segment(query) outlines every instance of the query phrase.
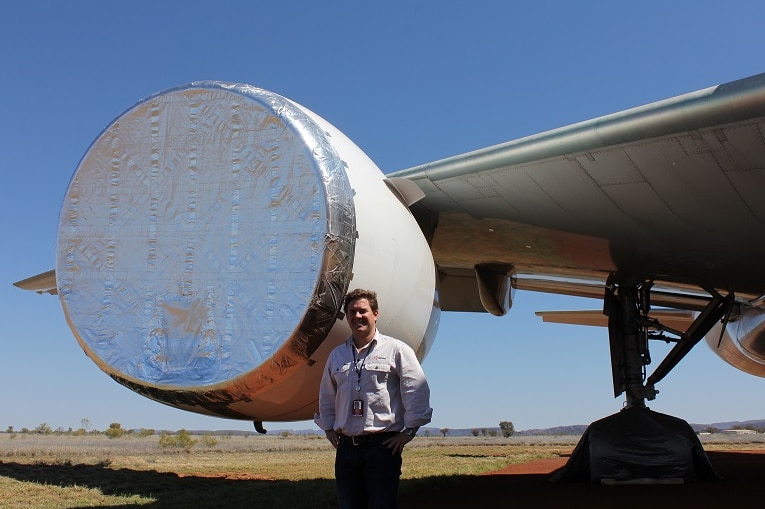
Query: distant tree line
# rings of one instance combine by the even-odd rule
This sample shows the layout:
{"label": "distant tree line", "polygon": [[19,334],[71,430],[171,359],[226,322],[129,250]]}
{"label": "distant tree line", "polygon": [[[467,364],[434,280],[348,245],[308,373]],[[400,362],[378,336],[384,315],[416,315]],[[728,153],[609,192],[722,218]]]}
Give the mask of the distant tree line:
{"label": "distant tree line", "polygon": [[[750,430],[755,432],[758,434],[765,434],[765,427],[761,426],[734,425],[733,425],[729,430]],[[726,431],[717,427],[712,426],[708,426],[699,432],[702,433],[706,433],[711,434],[720,433]]]}
{"label": "distant tree line", "polygon": [[[120,423],[111,423],[107,429],[102,431],[93,428],[89,419],[82,419],[80,427],[76,429],[71,428],[65,429],[61,427],[54,429],[47,423],[43,422],[31,430],[25,427],[18,430],[12,425],[8,426],[5,432],[11,434],[37,434],[48,435],[52,434],[80,436],[85,435],[105,435],[110,438],[120,438],[126,436],[148,437],[158,433],[153,429],[143,428],[136,430],[123,428]],[[515,429],[512,421],[500,421],[498,428],[473,428],[469,431],[473,436],[494,437],[501,433],[503,437],[509,438],[515,434]],[[166,438],[163,443],[169,447],[186,448],[190,442],[192,447],[195,443],[191,437],[192,433],[182,429],[175,432],[164,431],[160,432],[160,436],[181,437],[171,440]],[[765,434],[765,426],[747,425],[737,424],[729,428],[735,430],[751,430],[761,434]],[[725,431],[713,426],[708,426],[698,432],[713,434]],[[204,433],[201,444],[210,447],[212,433]],[[447,437],[452,430],[446,427],[438,429],[443,437]],[[294,434],[286,430],[279,433],[281,437],[286,438]],[[424,429],[421,435],[427,437],[431,436],[430,430]]]}
{"label": "distant tree line", "polygon": [[[42,423],[32,430],[26,428],[16,431],[13,426],[8,426],[5,432],[13,435],[17,433],[24,434],[57,435],[70,435],[74,436],[87,435],[104,435],[112,440],[128,436],[136,436],[141,438],[156,435],[155,430],[142,428],[136,431],[123,428],[120,423],[110,423],[109,428],[102,432],[98,430],[86,430],[85,426],[76,430],[59,428],[54,430],[46,423]],[[212,448],[216,446],[218,441],[212,433],[206,433],[199,439],[194,439],[189,431],[182,429],[176,432],[161,431],[159,441],[159,447],[164,448],[178,449],[187,451],[199,443],[205,447]]]}
{"label": "distant tree line", "polygon": [[72,428],[65,429],[61,427],[54,429],[47,423],[44,422],[32,429],[24,427],[17,431],[13,425],[8,426],[5,432],[11,434],[21,434],[62,435],[82,436],[85,435],[105,435],[111,438],[118,438],[127,435],[136,435],[141,437],[150,436],[155,434],[155,430],[142,428],[136,431],[123,428],[119,423],[112,423],[109,428],[103,431],[81,427],[76,430]]}

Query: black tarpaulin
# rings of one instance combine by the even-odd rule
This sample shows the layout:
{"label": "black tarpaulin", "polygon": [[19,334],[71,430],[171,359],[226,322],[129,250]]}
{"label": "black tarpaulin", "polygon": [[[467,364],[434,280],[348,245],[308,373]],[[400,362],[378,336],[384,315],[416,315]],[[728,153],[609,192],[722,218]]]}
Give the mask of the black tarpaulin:
{"label": "black tarpaulin", "polygon": [[565,466],[553,475],[553,481],[570,482],[600,482],[604,480],[625,481],[640,479],[681,479],[686,482],[716,479],[720,478],[711,465],[696,434],[687,422],[681,419],[644,408],[632,407],[592,423],[586,430]]}

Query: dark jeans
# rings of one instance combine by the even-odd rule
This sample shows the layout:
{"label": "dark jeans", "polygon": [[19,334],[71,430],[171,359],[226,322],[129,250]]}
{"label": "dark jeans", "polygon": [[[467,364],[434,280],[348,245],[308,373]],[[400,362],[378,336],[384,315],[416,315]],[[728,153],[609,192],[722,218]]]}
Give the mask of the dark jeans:
{"label": "dark jeans", "polygon": [[381,440],[372,440],[355,446],[346,437],[341,437],[340,443],[336,452],[335,473],[339,504],[340,509],[393,509],[397,507],[398,488],[402,462],[401,455],[392,455],[391,450],[383,445]]}

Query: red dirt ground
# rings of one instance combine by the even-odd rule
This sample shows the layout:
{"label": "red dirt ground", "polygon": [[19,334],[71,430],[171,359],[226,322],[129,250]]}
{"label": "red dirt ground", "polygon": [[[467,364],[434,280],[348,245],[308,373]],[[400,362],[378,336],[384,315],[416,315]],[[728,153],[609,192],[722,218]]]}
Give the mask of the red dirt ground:
{"label": "red dirt ground", "polygon": [[516,507],[538,509],[593,509],[597,508],[640,509],[651,509],[696,507],[702,509],[727,508],[739,505],[759,505],[765,492],[765,451],[712,451],[707,454],[715,470],[722,476],[723,480],[681,484],[606,485],[582,483],[550,483],[550,474],[565,464],[567,458],[545,459],[518,465],[511,465],[502,470],[479,476],[467,478],[452,487],[401,498],[400,509],[458,508],[465,509]]}

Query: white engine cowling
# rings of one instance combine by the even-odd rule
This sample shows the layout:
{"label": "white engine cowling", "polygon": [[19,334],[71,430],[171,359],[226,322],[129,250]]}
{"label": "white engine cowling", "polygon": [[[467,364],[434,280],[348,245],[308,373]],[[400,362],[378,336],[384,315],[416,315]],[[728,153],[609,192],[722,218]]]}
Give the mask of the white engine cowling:
{"label": "white engine cowling", "polygon": [[390,192],[379,169],[355,144],[322,118],[288,99],[252,86],[216,82],[197,82],[153,95],[124,112],[97,137],[80,162],[66,193],[59,224],[56,267],[57,287],[67,321],[84,351],[105,373],[137,393],[175,407],[204,414],[259,421],[310,419],[316,409],[318,383],[328,353],[349,334],[341,312],[343,295],[351,288],[376,289],[381,310],[378,326],[383,333],[405,340],[423,359],[434,339],[439,317],[435,267],[426,240],[406,207]]}
{"label": "white engine cowling", "polygon": [[758,376],[765,377],[765,311],[755,307],[741,306],[737,316],[728,323],[721,338],[721,323],[716,324],[705,337],[708,345],[718,356],[733,366],[747,373]]}

